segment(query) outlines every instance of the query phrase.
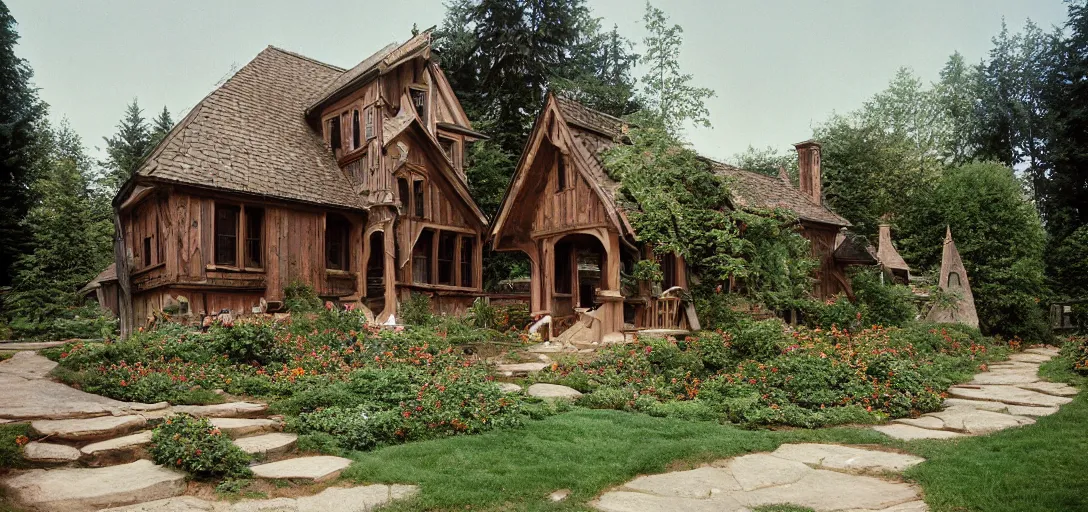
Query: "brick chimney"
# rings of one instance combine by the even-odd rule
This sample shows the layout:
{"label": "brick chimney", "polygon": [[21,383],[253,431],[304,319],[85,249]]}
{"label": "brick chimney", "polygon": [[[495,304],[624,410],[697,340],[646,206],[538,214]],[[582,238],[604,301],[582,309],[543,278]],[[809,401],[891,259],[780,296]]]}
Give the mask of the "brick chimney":
{"label": "brick chimney", "polygon": [[822,204],[821,152],[821,145],[813,139],[794,144],[798,154],[800,192],[814,200],[816,204]]}

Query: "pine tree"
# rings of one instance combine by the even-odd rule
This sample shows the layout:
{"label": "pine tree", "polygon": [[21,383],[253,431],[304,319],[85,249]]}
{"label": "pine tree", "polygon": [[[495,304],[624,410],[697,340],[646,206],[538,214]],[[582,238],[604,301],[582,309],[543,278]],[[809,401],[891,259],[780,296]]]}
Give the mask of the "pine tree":
{"label": "pine tree", "polygon": [[12,326],[18,333],[27,336],[49,332],[57,319],[66,317],[68,309],[77,302],[77,291],[107,265],[112,258],[113,229],[108,201],[93,192],[91,161],[86,155],[79,138],[66,123],[56,130],[44,128],[44,136],[49,144],[49,163],[32,186],[39,200],[22,222],[31,233],[32,250],[18,259],[12,291],[6,301],[6,313],[13,319]]}
{"label": "pine tree", "polygon": [[114,136],[105,138],[107,149],[107,160],[101,164],[106,170],[106,186],[114,191],[121,187],[137,169],[144,158],[153,146],[151,132],[136,99],[126,108],[126,113],[117,127],[118,131]]}
{"label": "pine tree", "polygon": [[642,80],[643,85],[644,103],[648,113],[654,115],[675,135],[689,122],[699,126],[710,127],[709,112],[704,102],[715,95],[713,89],[691,86],[692,75],[681,72],[679,64],[683,30],[680,25],[670,25],[667,15],[647,2],[644,19],[647,35],[644,40],[645,51],[640,62],[648,69]]}
{"label": "pine tree", "polygon": [[155,148],[166,136],[174,126],[174,122],[168,109],[164,106],[159,115],[153,120],[152,124],[150,137],[151,141],[148,149],[148,153]]}
{"label": "pine tree", "polygon": [[34,197],[31,188],[41,157],[37,136],[38,125],[44,117],[46,106],[38,98],[36,91],[31,85],[32,71],[27,62],[14,54],[17,41],[16,22],[6,5],[0,2],[0,81],[3,85],[0,89],[0,287],[10,284],[14,262],[25,249],[30,237],[25,225],[19,223],[34,202]]}

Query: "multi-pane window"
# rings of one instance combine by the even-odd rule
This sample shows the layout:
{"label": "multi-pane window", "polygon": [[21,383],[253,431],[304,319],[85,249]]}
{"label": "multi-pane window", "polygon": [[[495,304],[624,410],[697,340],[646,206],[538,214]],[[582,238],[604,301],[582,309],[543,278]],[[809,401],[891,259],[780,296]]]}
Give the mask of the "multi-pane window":
{"label": "multi-pane window", "polygon": [[214,241],[215,265],[238,266],[238,234],[240,211],[238,206],[217,204],[215,210],[215,220],[214,229],[215,237]]}
{"label": "multi-pane window", "polygon": [[472,287],[474,282],[474,274],[473,270],[475,237],[463,236],[461,240],[460,258],[461,286],[466,287]]}
{"label": "multi-pane window", "polygon": [[244,210],[245,224],[245,233],[244,256],[245,266],[251,268],[261,268],[263,259],[263,249],[262,245],[263,231],[263,216],[264,210],[259,208],[247,207]]}
{"label": "multi-pane window", "polygon": [[421,218],[425,217],[425,203],[424,182],[421,180],[415,180],[413,183],[413,190],[414,212],[415,216]]}
{"label": "multi-pane window", "polygon": [[432,283],[431,274],[431,268],[434,230],[426,229],[421,232],[412,252],[412,279],[414,283],[426,284]]}
{"label": "multi-pane window", "polygon": [[427,89],[411,88],[409,90],[412,104],[415,109],[417,114],[425,126],[428,123],[427,112]]}
{"label": "multi-pane window", "polygon": [[438,252],[438,279],[437,283],[445,285],[455,285],[454,276],[457,234],[452,232],[444,231],[439,235]]}
{"label": "multi-pane window", "polygon": [[350,224],[346,219],[339,215],[329,213],[326,217],[325,240],[326,268],[334,270],[348,270],[349,266],[349,242]]}

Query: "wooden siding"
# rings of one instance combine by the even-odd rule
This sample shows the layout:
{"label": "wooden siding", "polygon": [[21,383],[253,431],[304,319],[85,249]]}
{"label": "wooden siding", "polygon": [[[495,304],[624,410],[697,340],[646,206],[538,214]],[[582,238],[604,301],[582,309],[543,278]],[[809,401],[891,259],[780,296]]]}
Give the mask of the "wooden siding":
{"label": "wooden siding", "polygon": [[553,157],[560,153],[553,146],[550,151],[542,152],[534,163],[534,174],[545,182],[539,197],[526,198],[523,204],[532,205],[535,209],[533,216],[532,231],[533,235],[605,226],[609,225],[609,218],[603,202],[583,176],[575,167],[573,159],[568,158],[565,166],[567,174],[567,189],[558,190],[558,159]]}
{"label": "wooden siding", "polygon": [[802,234],[810,243],[811,254],[819,263],[814,276],[817,280],[813,288],[813,292],[816,297],[823,299],[827,299],[843,291],[842,286],[834,276],[841,271],[836,266],[833,256],[837,231],[837,227],[825,227],[809,224],[804,224]]}

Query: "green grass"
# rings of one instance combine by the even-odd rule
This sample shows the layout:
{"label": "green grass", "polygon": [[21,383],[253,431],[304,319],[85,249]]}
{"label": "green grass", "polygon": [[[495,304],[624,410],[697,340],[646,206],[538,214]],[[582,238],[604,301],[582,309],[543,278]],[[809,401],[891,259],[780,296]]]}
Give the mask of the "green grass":
{"label": "green grass", "polygon": [[[418,483],[423,491],[419,499],[394,506],[391,510],[535,510],[587,510],[583,504],[601,492],[641,474],[654,473],[749,452],[770,451],[782,443],[804,441],[889,444],[887,438],[866,428],[838,428],[814,430],[761,431],[744,430],[711,422],[695,422],[606,410],[579,410],[530,423],[523,428],[388,447],[371,452],[352,454],[357,462],[344,475],[357,481]],[[569,488],[573,494],[563,503],[553,504],[546,498],[552,491]]]}
{"label": "green grass", "polygon": [[18,467],[23,464],[22,452],[21,447],[17,444],[16,439],[21,436],[27,436],[29,432],[29,423],[11,423],[9,424],[0,425],[0,469]]}
{"label": "green grass", "polygon": [[[423,490],[417,499],[392,505],[390,511],[516,510],[537,511],[590,511],[585,504],[603,491],[640,475],[692,467],[703,462],[750,452],[769,451],[787,442],[830,442],[848,444],[882,444],[924,457],[928,461],[905,472],[904,477],[921,485],[926,501],[934,512],[1014,512],[1088,510],[1088,395],[1081,395],[1054,415],[1038,419],[1036,425],[951,441],[897,442],[866,428],[746,430],[710,422],[694,422],[607,410],[580,409],[529,424],[522,428],[389,447],[350,455],[357,461],[344,476],[362,482],[414,483]],[[1057,359],[1043,366],[1041,373],[1051,380],[1084,386],[1088,379],[1067,370],[1069,362]],[[573,494],[563,503],[550,503],[547,494],[567,487]],[[799,512],[807,509],[783,505],[759,510],[763,512]]]}

